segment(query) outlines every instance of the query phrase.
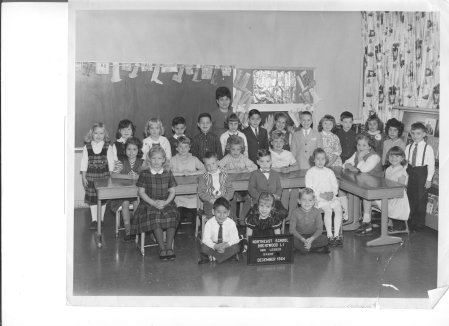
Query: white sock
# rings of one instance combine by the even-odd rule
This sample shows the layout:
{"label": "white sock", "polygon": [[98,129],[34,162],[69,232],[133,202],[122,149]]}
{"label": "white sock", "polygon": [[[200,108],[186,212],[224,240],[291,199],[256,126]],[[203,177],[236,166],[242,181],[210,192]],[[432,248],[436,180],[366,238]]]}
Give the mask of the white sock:
{"label": "white sock", "polygon": [[91,205],[90,207],[92,219],[92,221],[97,221],[97,205]]}
{"label": "white sock", "polygon": [[334,210],[334,236],[340,236],[340,230],[342,222],[342,210],[341,206],[337,206]]}
{"label": "white sock", "polygon": [[342,208],[342,212],[343,218],[344,220],[348,220],[348,200],[347,196],[340,196],[338,197]]}
{"label": "white sock", "polygon": [[332,237],[332,209],[328,208],[322,210],[324,210],[324,222],[327,234],[327,237]]}
{"label": "white sock", "polygon": [[102,204],[101,211],[101,220],[103,223],[104,219],[105,211],[106,207],[106,204],[104,204],[103,206]]}
{"label": "white sock", "polygon": [[363,222],[366,223],[370,223],[371,221],[371,215],[368,213],[364,213],[363,216]]}

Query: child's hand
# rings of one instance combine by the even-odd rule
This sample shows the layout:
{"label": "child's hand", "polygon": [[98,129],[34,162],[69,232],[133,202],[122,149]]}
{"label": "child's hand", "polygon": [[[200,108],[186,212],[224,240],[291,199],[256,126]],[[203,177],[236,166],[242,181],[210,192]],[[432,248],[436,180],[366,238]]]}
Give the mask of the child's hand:
{"label": "child's hand", "polygon": [[431,188],[431,181],[426,181],[425,186],[426,190],[427,189]]}
{"label": "child's hand", "polygon": [[87,179],[86,178],[82,178],[82,183],[85,190],[87,189],[88,183]]}
{"label": "child's hand", "polygon": [[346,163],[344,166],[345,169],[349,169],[350,171],[350,169],[353,165],[350,163]]}
{"label": "child's hand", "polygon": [[310,250],[312,243],[314,239],[311,237],[307,239],[306,238],[304,245],[307,250]]}
{"label": "child's hand", "polygon": [[123,165],[121,161],[117,160],[118,161],[114,161],[114,171],[112,172],[120,173],[122,171],[123,167]]}
{"label": "child's hand", "polygon": [[325,193],[326,197],[326,200],[330,201],[331,200],[332,200],[334,196],[333,192],[327,192]]}
{"label": "child's hand", "polygon": [[290,171],[290,167],[286,166],[288,167],[285,167],[281,168],[281,172],[284,173],[289,173]]}
{"label": "child's hand", "polygon": [[165,207],[166,203],[165,201],[161,200],[157,200],[154,202],[154,206],[159,209],[163,209]]}
{"label": "child's hand", "polygon": [[273,196],[275,199],[276,200],[280,200],[280,196],[279,196],[275,194],[273,194]]}

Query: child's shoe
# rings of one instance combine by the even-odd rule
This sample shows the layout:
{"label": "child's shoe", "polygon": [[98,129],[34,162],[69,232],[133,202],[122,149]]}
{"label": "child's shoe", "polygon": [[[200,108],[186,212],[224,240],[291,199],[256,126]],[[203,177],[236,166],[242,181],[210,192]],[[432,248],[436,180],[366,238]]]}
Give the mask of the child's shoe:
{"label": "child's shoe", "polygon": [[174,250],[170,249],[168,249],[167,252],[166,256],[165,256],[167,260],[175,260],[176,256],[174,252]]}
{"label": "child's shoe", "polygon": [[97,230],[97,225],[98,225],[97,221],[92,221],[89,228],[91,230]]}
{"label": "child's shoe", "polygon": [[356,233],[360,233],[365,231],[367,229],[371,229],[372,231],[372,227],[371,223],[367,222],[362,222],[360,226],[355,230]]}
{"label": "child's shoe", "polygon": [[216,260],[216,258],[214,256],[210,255],[209,256],[209,261],[211,262],[215,262]]}
{"label": "child's shoe", "polygon": [[331,236],[329,237],[328,238],[328,245],[331,246],[335,246],[335,238]]}
{"label": "child's shoe", "polygon": [[203,254],[201,254],[198,260],[198,264],[205,264],[210,262],[209,257]]}
{"label": "child's shoe", "polygon": [[363,224],[367,224],[364,229],[362,229],[358,232],[356,231],[355,235],[358,236],[365,236],[372,235],[373,233],[373,229],[371,223],[361,223]]}
{"label": "child's shoe", "polygon": [[239,261],[239,257],[238,254],[235,254],[235,255],[231,257],[232,262],[233,261],[237,261],[238,262]]}
{"label": "child's shoe", "polygon": [[334,238],[335,244],[335,246],[343,246],[343,238],[340,236],[338,236]]}

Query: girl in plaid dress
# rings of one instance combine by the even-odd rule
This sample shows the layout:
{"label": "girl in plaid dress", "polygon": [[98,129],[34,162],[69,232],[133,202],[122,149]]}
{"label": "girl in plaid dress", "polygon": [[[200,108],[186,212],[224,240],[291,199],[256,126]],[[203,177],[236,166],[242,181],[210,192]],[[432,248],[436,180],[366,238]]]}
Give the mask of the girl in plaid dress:
{"label": "girl in plaid dress", "polygon": [[[149,150],[142,167],[142,171],[136,183],[141,200],[134,214],[131,226],[131,234],[138,234],[149,231],[153,231],[160,249],[159,256],[160,260],[171,260],[175,259],[175,254],[173,248],[173,240],[180,218],[175,202],[174,202],[176,182],[172,173],[166,166],[166,155],[164,149],[158,145],[153,145]],[[165,245],[163,238],[163,230],[167,230],[167,245]]]}
{"label": "girl in plaid dress", "polygon": [[[82,183],[85,190],[85,203],[89,204],[91,212],[92,220],[89,228],[95,230],[97,227],[97,195],[94,183],[97,180],[109,177],[114,168],[114,162],[112,150],[109,141],[109,136],[104,124],[102,123],[95,123],[85,137],[85,142],[86,144],[83,149],[83,153],[80,170],[82,175]],[[103,222],[105,208],[105,204],[102,203],[102,211],[101,218]]]}
{"label": "girl in plaid dress", "polygon": [[[342,150],[340,140],[337,135],[333,134],[333,130],[336,126],[336,122],[335,118],[331,115],[325,115],[319,122],[318,129],[321,133],[323,144],[323,148],[327,156],[329,161],[326,166],[329,167],[342,167],[342,161],[340,157]],[[312,162],[315,159],[311,157]]]}

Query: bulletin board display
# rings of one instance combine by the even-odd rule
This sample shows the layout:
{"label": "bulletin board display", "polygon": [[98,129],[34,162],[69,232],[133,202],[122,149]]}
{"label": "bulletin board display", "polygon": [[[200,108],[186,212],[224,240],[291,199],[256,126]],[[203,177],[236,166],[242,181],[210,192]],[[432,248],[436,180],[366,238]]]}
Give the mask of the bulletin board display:
{"label": "bulletin board display", "polygon": [[226,86],[232,91],[233,81],[233,75],[227,76],[217,73],[207,79],[201,79],[201,67],[198,75],[194,76],[175,72],[159,73],[156,81],[152,80],[153,71],[139,71],[136,76],[129,77],[130,71],[120,71],[120,82],[111,82],[111,74],[99,74],[93,69],[88,70],[86,66],[80,65],[75,72],[75,148],[84,146],[84,137],[95,122],[104,122],[112,140],[115,139],[119,121],[123,119],[130,119],[136,126],[136,136],[142,139],[145,124],[150,118],[155,117],[160,118],[164,126],[166,138],[171,136],[171,120],[177,116],[183,116],[187,121],[186,135],[190,137],[198,133],[197,124],[197,116],[203,112],[211,112],[217,109],[215,94],[217,87]]}

